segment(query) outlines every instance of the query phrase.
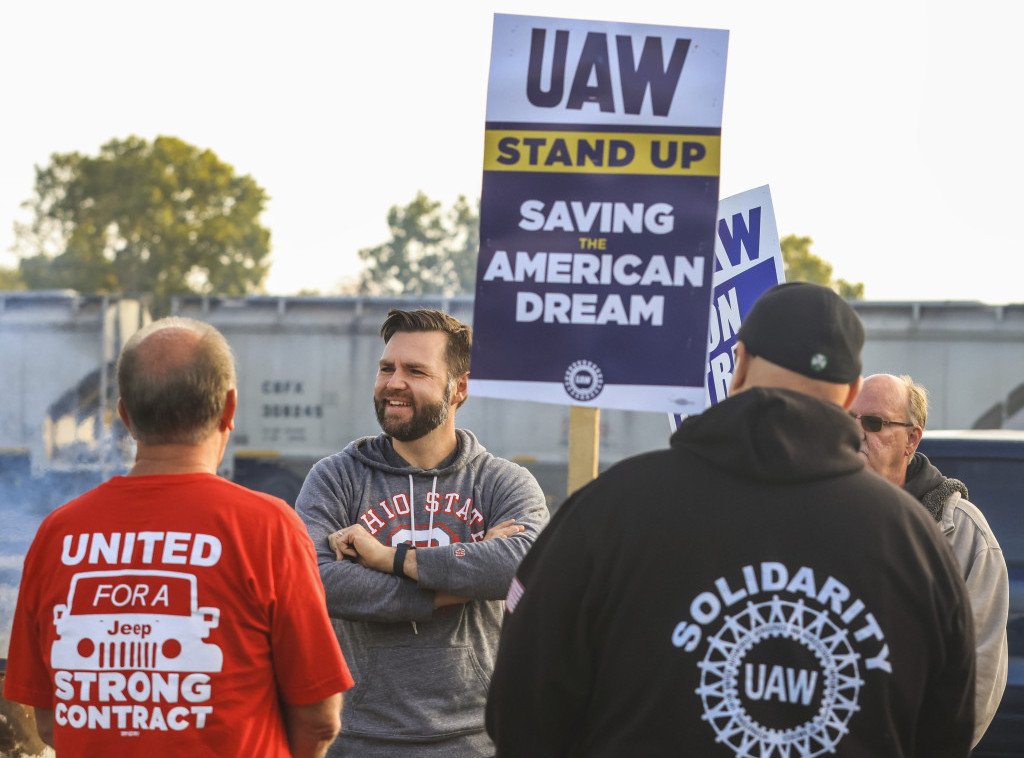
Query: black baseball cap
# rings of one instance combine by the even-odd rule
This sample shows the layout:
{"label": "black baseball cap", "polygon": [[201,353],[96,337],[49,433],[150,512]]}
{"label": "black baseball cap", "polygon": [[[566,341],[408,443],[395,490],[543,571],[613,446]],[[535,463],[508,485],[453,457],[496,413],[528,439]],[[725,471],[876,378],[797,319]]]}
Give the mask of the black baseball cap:
{"label": "black baseball cap", "polygon": [[846,301],[830,288],[807,282],[793,282],[776,285],[762,294],[741,324],[737,339],[743,342],[748,352],[782,367],[813,379],[846,384],[856,381],[862,372],[861,352],[865,339],[863,324],[855,311]]}

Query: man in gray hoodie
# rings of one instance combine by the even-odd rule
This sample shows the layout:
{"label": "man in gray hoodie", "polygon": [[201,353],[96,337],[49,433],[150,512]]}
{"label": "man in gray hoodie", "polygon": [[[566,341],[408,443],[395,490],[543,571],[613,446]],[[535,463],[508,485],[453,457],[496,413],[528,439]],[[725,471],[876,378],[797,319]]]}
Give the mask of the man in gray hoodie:
{"label": "man in gray hoodie", "polygon": [[470,431],[455,428],[455,411],[467,398],[471,329],[441,311],[392,309],[380,330],[385,343],[372,396],[383,434],[354,441],[341,452],[320,461],[309,473],[295,505],[315,544],[330,615],[356,683],[344,705],[342,734],[331,748],[330,756],[491,756],[495,750],[484,729],[484,705],[496,655],[505,597],[519,563],[549,518],[542,490],[527,469],[488,453]]}

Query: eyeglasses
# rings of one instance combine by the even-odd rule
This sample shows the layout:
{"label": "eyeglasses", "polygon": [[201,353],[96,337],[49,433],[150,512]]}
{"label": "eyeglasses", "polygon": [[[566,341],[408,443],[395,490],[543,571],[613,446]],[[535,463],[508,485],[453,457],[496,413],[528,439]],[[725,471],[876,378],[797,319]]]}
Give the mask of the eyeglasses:
{"label": "eyeglasses", "polygon": [[916,426],[913,422],[902,422],[886,420],[879,416],[871,415],[861,415],[850,412],[850,416],[854,419],[859,421],[861,426],[865,431],[875,433],[880,432],[885,426],[897,426],[910,428]]}

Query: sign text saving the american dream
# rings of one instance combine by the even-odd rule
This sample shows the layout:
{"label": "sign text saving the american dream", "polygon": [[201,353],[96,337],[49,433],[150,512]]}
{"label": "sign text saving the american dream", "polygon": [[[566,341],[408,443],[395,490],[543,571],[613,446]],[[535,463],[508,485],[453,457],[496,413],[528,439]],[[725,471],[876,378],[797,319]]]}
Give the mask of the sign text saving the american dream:
{"label": "sign text saving the american dream", "polygon": [[[580,291],[579,285],[597,289],[614,285],[655,289],[669,287],[704,286],[704,257],[690,258],[682,255],[654,254],[643,257],[627,252],[599,252],[607,248],[607,239],[600,237],[579,236],[580,251],[493,251],[482,277],[484,281],[573,285],[572,292],[518,290],[515,302],[515,321],[573,324],[613,324],[637,326],[644,322],[660,327],[664,321],[664,294],[630,294],[627,299],[621,294]],[[607,234],[647,233],[661,235],[670,233],[674,226],[674,209],[669,203],[654,203],[645,207],[644,203],[556,201],[548,208],[544,200],[528,199],[521,206],[519,227],[528,231],[555,231]]]}

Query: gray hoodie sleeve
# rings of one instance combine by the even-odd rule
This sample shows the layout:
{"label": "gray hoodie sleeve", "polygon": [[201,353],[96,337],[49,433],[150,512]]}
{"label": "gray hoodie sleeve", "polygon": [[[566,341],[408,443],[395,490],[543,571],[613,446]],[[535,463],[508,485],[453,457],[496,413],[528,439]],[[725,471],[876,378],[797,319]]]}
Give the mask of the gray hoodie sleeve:
{"label": "gray hoodie sleeve", "polygon": [[349,507],[353,496],[352,485],[343,468],[335,459],[344,454],[340,453],[316,464],[307,476],[296,502],[296,510],[304,522],[316,549],[319,572],[325,589],[329,616],[345,619],[382,622],[419,621],[430,619],[434,611],[434,592],[422,588],[411,580],[366,568],[350,560],[338,560],[328,544],[329,534],[352,524]]}
{"label": "gray hoodie sleeve", "polygon": [[545,496],[533,475],[523,467],[503,459],[489,456],[485,469],[476,475],[480,486],[476,503],[483,521],[484,530],[510,518],[525,527],[525,531],[506,539],[496,539],[435,547],[417,548],[416,557],[420,587],[447,592],[458,596],[484,600],[504,600],[518,565],[549,519]]}

